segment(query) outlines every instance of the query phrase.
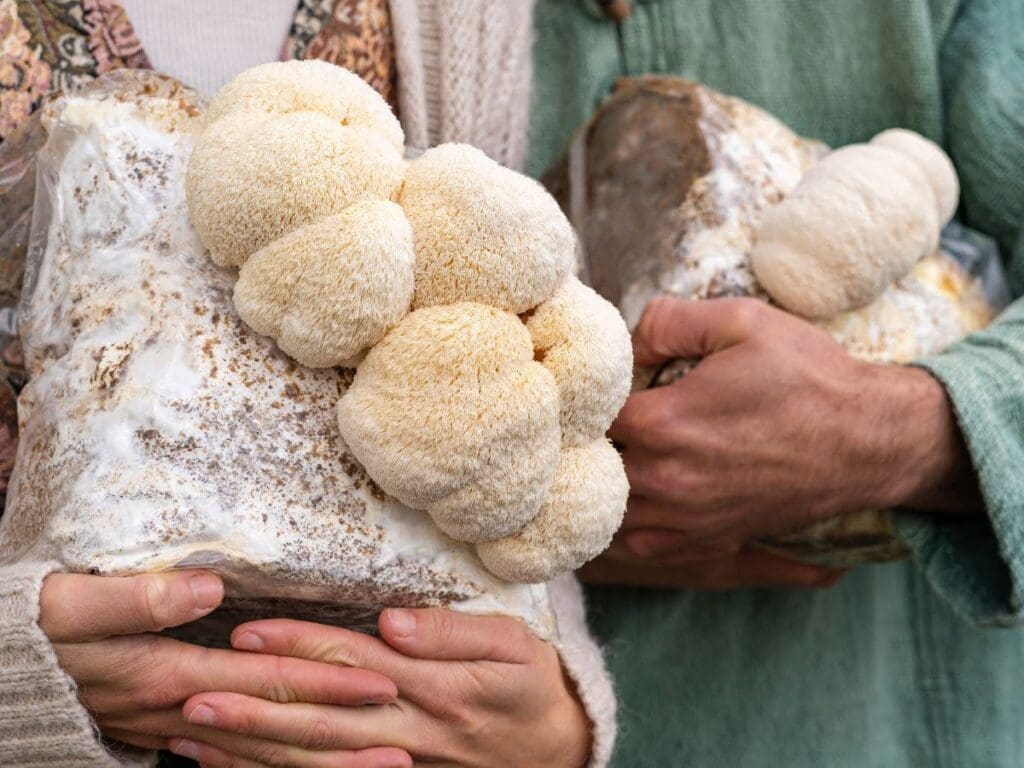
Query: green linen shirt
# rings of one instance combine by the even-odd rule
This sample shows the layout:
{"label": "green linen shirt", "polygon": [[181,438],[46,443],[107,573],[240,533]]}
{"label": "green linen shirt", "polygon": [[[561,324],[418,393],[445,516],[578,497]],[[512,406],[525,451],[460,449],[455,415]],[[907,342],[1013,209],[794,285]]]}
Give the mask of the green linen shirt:
{"label": "green linen shirt", "polygon": [[[620,697],[620,734],[615,766],[952,767],[1024,766],[1024,630],[1012,628],[1024,622],[1024,301],[1013,303],[992,327],[921,363],[933,372],[949,391],[981,484],[988,512],[969,523],[941,523],[930,517],[903,512],[898,523],[914,552],[913,562],[857,568],[832,590],[817,592],[753,589],[721,593],[610,588],[589,589],[592,625],[606,646]],[[683,75],[761,105],[801,133],[837,145],[861,141],[890,126],[910,127],[944,144],[956,163],[962,183],[960,220],[999,241],[1015,296],[1024,292],[1024,0],[634,0],[632,16],[616,27],[591,0],[537,0],[530,169],[539,174],[563,148],[572,130],[595,109],[620,74],[663,73]]]}

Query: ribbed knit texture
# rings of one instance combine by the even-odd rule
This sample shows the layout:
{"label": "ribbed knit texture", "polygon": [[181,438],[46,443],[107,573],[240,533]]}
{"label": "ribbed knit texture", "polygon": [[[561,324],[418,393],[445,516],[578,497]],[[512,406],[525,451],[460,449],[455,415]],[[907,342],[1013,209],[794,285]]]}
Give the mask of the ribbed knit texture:
{"label": "ribbed knit texture", "polygon": [[133,750],[121,752],[116,760],[98,741],[91,718],[78,701],[75,683],[59,668],[53,648],[38,625],[39,611],[38,598],[43,578],[60,566],[55,563],[28,562],[0,567],[0,766],[27,768],[107,768],[154,765],[155,760]]}
{"label": "ribbed knit texture", "polygon": [[[903,515],[899,522],[914,551],[914,562],[854,569],[832,591],[740,590],[726,593],[608,588],[587,590],[593,627],[606,647],[619,698],[619,739],[612,765],[622,768],[681,766],[888,768],[895,766],[1018,768],[1024,763],[1024,630],[981,630],[978,625],[1020,625],[1024,608],[1024,304],[1020,298],[993,327],[922,363],[943,381],[953,402],[979,475],[988,513],[969,522],[944,521],[932,515]],[[652,72],[687,76],[765,107],[800,132],[836,145],[864,140],[885,127],[905,126],[942,141],[957,163],[963,190],[960,220],[999,239],[1016,295],[1024,289],[1024,4],[1017,0],[634,0],[631,17],[617,30],[592,0],[537,0],[530,170],[538,173],[560,153],[574,127],[589,116],[619,75]]]}
{"label": "ribbed knit texture", "polygon": [[523,166],[526,155],[531,66],[530,47],[533,0],[390,0],[397,59],[400,113],[409,145],[420,150],[445,142],[464,142],[474,144],[503,165],[518,169]]}

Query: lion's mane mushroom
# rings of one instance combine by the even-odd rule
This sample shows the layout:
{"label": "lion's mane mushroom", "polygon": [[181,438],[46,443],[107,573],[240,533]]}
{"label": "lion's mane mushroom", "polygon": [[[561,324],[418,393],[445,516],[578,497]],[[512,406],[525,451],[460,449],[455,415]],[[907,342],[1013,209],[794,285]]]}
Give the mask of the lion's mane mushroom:
{"label": "lion's mane mushroom", "polygon": [[508,536],[538,514],[557,467],[560,442],[558,389],[550,373],[535,360],[529,334],[517,316],[482,304],[468,302],[415,310],[373,347],[359,366],[352,385],[338,403],[340,435],[380,488],[412,508],[425,509],[443,531],[457,540],[475,543]]}
{"label": "lion's mane mushroom", "polygon": [[957,174],[952,162],[948,156],[938,145],[915,132],[904,129],[889,129],[875,136],[870,143],[892,149],[905,155],[915,162],[924,173],[936,198],[938,222],[942,227],[952,219],[959,202],[959,184]]}
{"label": "lion's mane mushroom", "polygon": [[398,204],[384,201],[364,201],[286,234],[254,254],[240,269],[233,300],[241,318],[257,332],[274,338],[282,350],[300,363],[313,368],[355,364],[362,352],[375,344],[408,313],[413,293],[413,257],[411,229]]}
{"label": "lion's mane mushroom", "polygon": [[318,61],[268,64],[242,73],[215,97],[186,172],[186,195],[192,222],[216,264],[240,267],[233,300],[241,318],[304,366],[357,365],[355,377],[337,405],[341,438],[379,487],[409,507],[425,511],[451,538],[479,546],[484,561],[499,577],[535,582],[578,566],[604,549],[621,520],[628,488],[621,461],[603,435],[628,394],[632,365],[630,338],[616,309],[572,276],[575,235],[556,202],[537,182],[504,168],[470,145],[441,145],[407,165],[401,156],[403,132],[385,102],[357,76]]}
{"label": "lion's mane mushroom", "polygon": [[895,141],[884,137],[876,144],[848,146],[831,153],[811,168],[790,195],[767,212],[757,234],[751,256],[754,273],[773,300],[788,310],[812,319],[825,319],[870,303],[889,285],[907,273],[917,261],[937,248],[940,220],[936,212],[949,208],[948,183],[930,159],[925,166],[919,158],[930,156],[918,146],[899,138],[900,150],[887,145]]}
{"label": "lion's mane mushroom", "polygon": [[416,284],[414,302],[416,308],[473,300],[518,314],[527,311],[549,297],[572,268],[575,244],[572,228],[554,199],[535,181],[497,164],[474,146],[447,143],[429,150],[410,164],[399,200],[413,227],[416,256]]}
{"label": "lion's mane mushroom", "polygon": [[321,114],[307,111],[280,115],[244,112],[229,113],[208,127],[198,141],[186,172],[186,193],[191,220],[214,261],[220,266],[240,266],[255,252],[294,229],[340,211],[361,199],[392,199],[401,182],[405,164],[399,152],[382,135],[365,127],[343,126]]}
{"label": "lion's mane mushroom", "polygon": [[567,447],[561,451],[557,471],[546,500],[539,513],[517,533],[505,538],[478,544],[477,553],[488,570],[503,579],[514,582],[544,582],[563,572],[574,570],[606,549],[623,519],[629,488],[620,456],[605,438],[584,445]]}
{"label": "lion's mane mushroom", "polygon": [[399,122],[385,100],[364,80],[346,69],[318,60],[294,61],[261,64],[239,74],[219,91],[206,112],[205,118],[208,125],[228,114],[243,111],[253,111],[280,114],[308,111],[320,113],[342,126],[359,126],[379,132],[399,151],[403,150],[404,136]]}
{"label": "lion's mane mushroom", "polygon": [[568,277],[551,298],[539,305],[528,318],[526,324],[532,338],[536,357],[553,375],[558,385],[561,402],[560,417],[563,445],[580,445],[603,437],[629,394],[633,362],[630,335],[622,317],[613,305],[574,277]]}

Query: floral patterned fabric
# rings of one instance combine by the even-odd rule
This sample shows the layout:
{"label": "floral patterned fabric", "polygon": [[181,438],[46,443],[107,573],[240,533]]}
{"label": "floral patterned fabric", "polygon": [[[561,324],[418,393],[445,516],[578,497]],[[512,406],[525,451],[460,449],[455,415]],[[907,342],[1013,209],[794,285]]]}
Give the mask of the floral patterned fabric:
{"label": "floral patterned fabric", "polygon": [[115,0],[0,0],[0,141],[9,137],[15,129],[41,102],[52,91],[62,91],[109,70],[121,67],[148,67],[149,63],[123,10]]}
{"label": "floral patterned fabric", "polygon": [[387,0],[300,0],[295,18],[282,52],[282,59],[318,59],[337,64],[357,73],[373,86],[396,109],[396,93],[393,40]]}

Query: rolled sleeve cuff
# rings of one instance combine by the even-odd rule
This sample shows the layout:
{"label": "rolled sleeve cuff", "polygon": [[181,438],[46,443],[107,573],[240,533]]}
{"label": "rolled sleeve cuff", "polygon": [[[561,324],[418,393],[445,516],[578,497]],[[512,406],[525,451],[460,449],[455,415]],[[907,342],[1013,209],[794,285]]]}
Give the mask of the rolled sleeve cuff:
{"label": "rolled sleeve cuff", "polygon": [[896,514],[896,527],[909,545],[914,559],[934,589],[965,619],[980,626],[1009,626],[1024,623],[1024,426],[1024,302],[1018,300],[990,327],[944,352],[915,363],[930,372],[943,384],[950,398],[976,472],[987,514],[970,519],[953,519],[908,512]]}

